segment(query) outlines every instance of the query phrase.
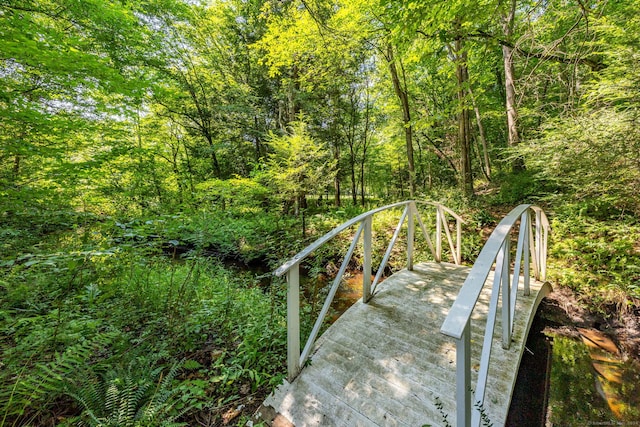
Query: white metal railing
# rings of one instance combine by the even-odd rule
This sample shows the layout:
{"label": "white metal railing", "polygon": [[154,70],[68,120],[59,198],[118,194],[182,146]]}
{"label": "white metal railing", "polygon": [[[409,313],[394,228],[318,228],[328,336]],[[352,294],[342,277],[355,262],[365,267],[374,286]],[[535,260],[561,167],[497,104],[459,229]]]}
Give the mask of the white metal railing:
{"label": "white metal railing", "polygon": [[[481,419],[480,409],[483,408],[492,346],[500,293],[502,293],[501,304],[502,348],[509,348],[513,331],[516,301],[519,281],[523,279],[524,295],[530,295],[530,286],[531,262],[535,279],[544,281],[546,276],[547,241],[549,229],[549,223],[545,214],[539,207],[524,204],[515,208],[498,224],[481,251],[462,287],[441,328],[442,333],[456,340],[456,422],[458,427],[479,426]],[[470,348],[471,344],[471,316],[481,292],[494,265],[495,269],[493,284],[476,385],[472,403]],[[511,271],[511,236],[517,230],[518,234],[515,261]]]}
{"label": "white metal railing", "polygon": [[[274,275],[280,277],[285,274],[288,283],[287,292],[287,356],[288,378],[291,380],[297,376],[308,357],[324,320],[361,235],[363,236],[363,302],[368,302],[374,293],[375,289],[381,278],[403,225],[407,220],[407,269],[412,270],[416,219],[434,259],[441,262],[443,237],[445,235],[454,263],[461,264],[461,229],[462,219],[450,209],[438,203],[417,201],[406,201],[392,204],[368,211],[340,225],[318,239],[274,271]],[[300,275],[299,268],[302,261],[318,248],[344,231],[357,224],[359,225],[344,259],[302,352],[300,352],[300,326],[299,295]],[[373,280],[371,280],[372,264],[372,223],[374,215],[383,211],[405,207]],[[435,208],[435,235],[433,240],[427,229],[418,210],[418,204]],[[452,236],[447,215],[456,220],[455,233],[455,242]]]}

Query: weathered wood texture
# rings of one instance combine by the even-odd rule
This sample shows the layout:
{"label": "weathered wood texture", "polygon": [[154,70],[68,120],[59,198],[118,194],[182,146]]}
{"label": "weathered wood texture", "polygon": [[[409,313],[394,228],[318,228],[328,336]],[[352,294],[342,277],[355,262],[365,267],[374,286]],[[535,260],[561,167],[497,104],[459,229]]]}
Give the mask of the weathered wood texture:
{"label": "weathered wood texture", "polygon": [[[438,332],[470,268],[446,263],[421,263],[415,265],[414,271],[401,270],[381,283],[378,291],[368,304],[358,301],[348,310],[318,339],[309,363],[291,384],[286,382],[263,402],[297,427],[308,426],[392,426],[455,425],[455,345],[453,340]],[[484,409],[495,427],[505,422],[525,341],[542,284],[534,281],[531,285],[531,296],[525,297],[519,289],[512,346],[507,350],[501,349],[501,333],[495,336]],[[490,295],[489,283],[481,295],[472,319],[472,365],[477,371]],[[499,319],[495,331],[502,330]]]}

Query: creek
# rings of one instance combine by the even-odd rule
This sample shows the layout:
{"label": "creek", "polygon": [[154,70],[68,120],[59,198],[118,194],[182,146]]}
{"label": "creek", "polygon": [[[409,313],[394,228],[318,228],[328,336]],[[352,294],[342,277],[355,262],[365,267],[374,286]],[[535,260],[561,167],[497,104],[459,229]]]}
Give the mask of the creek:
{"label": "creek", "polygon": [[576,328],[570,325],[559,325],[545,317],[544,302],[534,320],[526,346],[512,400],[507,426],[531,427],[548,426],[574,427],[603,425],[618,426],[640,426],[640,365],[637,361],[623,356],[614,342],[604,333],[596,328]]}

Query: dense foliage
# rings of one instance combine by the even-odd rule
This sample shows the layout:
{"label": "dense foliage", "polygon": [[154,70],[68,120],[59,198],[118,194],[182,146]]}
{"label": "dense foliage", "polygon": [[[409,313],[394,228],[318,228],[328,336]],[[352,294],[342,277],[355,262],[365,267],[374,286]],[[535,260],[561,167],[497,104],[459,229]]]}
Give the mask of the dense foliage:
{"label": "dense foliage", "polygon": [[[555,284],[570,286],[590,308],[612,317],[637,309],[640,299],[640,107],[640,5],[638,1],[530,0],[375,1],[353,0],[147,0],[140,2],[89,0],[0,0],[0,425],[215,425],[233,420],[282,378],[284,359],[284,283],[267,279],[269,271],[321,234],[370,206],[410,197],[440,200],[465,215],[467,237],[462,258],[471,262],[498,216],[522,201],[544,203],[553,221],[550,275]],[[348,242],[339,239],[310,259],[309,275],[325,274]],[[315,290],[305,295],[304,311],[315,311]]]}

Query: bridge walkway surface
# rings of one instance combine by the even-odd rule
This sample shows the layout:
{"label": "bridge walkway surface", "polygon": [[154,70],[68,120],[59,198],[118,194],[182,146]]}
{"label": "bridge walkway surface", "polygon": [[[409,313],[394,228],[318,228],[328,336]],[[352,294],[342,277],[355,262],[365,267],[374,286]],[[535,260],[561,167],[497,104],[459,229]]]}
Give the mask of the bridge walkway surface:
{"label": "bridge walkway surface", "polygon": [[[263,404],[263,409],[275,416],[275,424],[301,426],[433,426],[462,425],[456,421],[456,341],[440,332],[441,327],[472,268],[449,263],[416,263],[411,271],[403,269],[380,283],[374,296],[366,304],[359,300],[329,327],[317,340],[303,369],[291,383],[285,381]],[[483,424],[504,425],[528,332],[539,303],[550,290],[549,284],[531,279],[529,295],[525,296],[520,277],[515,312],[511,345],[504,350],[499,332],[491,335],[493,341],[484,399],[479,411]],[[471,318],[470,352],[471,384],[476,384],[492,292],[492,286],[483,286]],[[495,331],[502,331],[501,317],[497,315]],[[485,281],[493,284],[495,271],[491,271]]]}

